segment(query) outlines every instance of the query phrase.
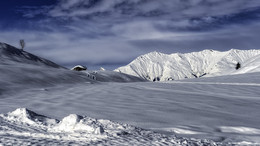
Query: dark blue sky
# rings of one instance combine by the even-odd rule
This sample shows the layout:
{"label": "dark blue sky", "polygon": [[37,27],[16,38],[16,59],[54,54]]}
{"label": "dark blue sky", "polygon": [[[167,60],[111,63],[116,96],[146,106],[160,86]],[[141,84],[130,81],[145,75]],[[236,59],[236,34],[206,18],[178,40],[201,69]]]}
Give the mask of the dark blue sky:
{"label": "dark blue sky", "polygon": [[[51,6],[56,4],[58,2],[55,0],[7,0],[9,1],[5,1],[1,2],[0,9],[0,23],[3,28],[1,29],[22,29],[27,28],[25,29],[30,29],[30,27],[28,25],[29,22],[33,20],[31,19],[29,19],[23,16],[24,15],[23,11],[31,9],[35,9],[40,8],[43,6]],[[38,19],[42,19],[42,17],[37,17],[39,18]],[[36,19],[37,19],[37,18],[33,18]]]}
{"label": "dark blue sky", "polygon": [[157,51],[167,53],[199,51],[205,49],[212,49],[224,51],[232,48],[241,49],[259,49],[260,29],[260,0],[157,0],[57,0],[9,0],[1,3],[0,8],[0,41],[8,43],[17,47],[19,39],[25,39],[26,43],[26,49],[31,52],[52,60],[60,64],[67,66],[71,66],[79,63],[88,66],[102,66],[114,68],[128,63],[139,55],[153,51]]}
{"label": "dark blue sky", "polygon": [[6,1],[2,1],[0,7],[0,14],[1,20],[4,19],[7,21],[11,20],[12,21],[16,19],[23,19],[22,15],[23,14],[19,13],[19,9],[21,9],[26,6],[29,7],[40,7],[46,5],[44,6],[49,6],[53,5],[58,2],[55,0],[8,0]]}

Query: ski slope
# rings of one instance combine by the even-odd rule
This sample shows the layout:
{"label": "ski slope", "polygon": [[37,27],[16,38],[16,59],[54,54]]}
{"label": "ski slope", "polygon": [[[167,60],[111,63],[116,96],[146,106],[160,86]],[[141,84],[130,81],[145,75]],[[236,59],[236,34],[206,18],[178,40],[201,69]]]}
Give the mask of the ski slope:
{"label": "ski slope", "polygon": [[[148,80],[155,81],[161,81],[178,80],[188,78],[195,78],[226,75],[233,74],[249,73],[254,72],[259,72],[260,64],[260,50],[240,50],[232,49],[225,52],[221,52],[213,50],[206,50],[199,52],[195,52],[183,54],[179,53],[169,54],[170,55],[157,52],[152,52],[138,57],[128,65],[119,68],[114,71],[116,71],[140,77]],[[237,62],[241,64],[241,68],[237,70],[236,69]]]}
{"label": "ski slope", "polygon": [[[35,59],[23,56],[28,53],[15,48],[9,50],[6,46],[0,45],[0,60],[4,60],[0,64],[0,144],[7,145],[127,145],[260,145],[260,112],[260,89],[260,73],[256,72],[259,68],[249,68],[254,73],[247,73],[247,69],[240,74],[234,74],[223,76],[203,78],[198,78],[164,82],[146,82],[142,79],[117,72],[101,70],[97,71],[86,71],[80,72],[72,71],[52,63],[45,59],[39,57]],[[257,57],[250,59],[250,65],[257,65]],[[18,51],[19,53],[11,54]]]}

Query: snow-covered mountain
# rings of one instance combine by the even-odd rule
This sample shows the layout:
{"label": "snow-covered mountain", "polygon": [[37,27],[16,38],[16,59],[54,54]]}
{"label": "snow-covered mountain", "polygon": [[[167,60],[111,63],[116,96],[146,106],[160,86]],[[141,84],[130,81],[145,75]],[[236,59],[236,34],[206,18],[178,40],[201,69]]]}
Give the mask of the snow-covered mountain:
{"label": "snow-covered mountain", "polygon": [[[260,72],[260,50],[241,50],[231,49],[231,50],[224,52],[217,51],[213,50],[206,50],[202,51],[183,54],[179,53],[169,54],[165,54],[157,52],[152,52],[138,57],[128,65],[119,68],[114,71],[116,71],[140,77],[153,81],[159,81],[178,80],[188,78],[197,78],[207,76],[218,76],[223,75],[236,74],[256,72]],[[237,71],[236,67],[238,63],[242,66]]]}

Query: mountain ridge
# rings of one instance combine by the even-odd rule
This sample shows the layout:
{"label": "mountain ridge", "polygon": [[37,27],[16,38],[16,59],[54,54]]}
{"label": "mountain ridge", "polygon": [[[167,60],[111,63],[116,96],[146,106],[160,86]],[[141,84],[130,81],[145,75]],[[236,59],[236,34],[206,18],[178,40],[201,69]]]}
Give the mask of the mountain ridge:
{"label": "mountain ridge", "polygon": [[[260,62],[260,50],[245,50],[231,49],[231,50],[223,52],[215,50],[205,50],[198,52],[184,53],[180,53],[166,54],[155,51],[138,57],[126,66],[120,67],[114,70],[116,71],[140,77],[147,79],[151,81],[159,81],[178,80],[188,78],[197,78],[205,76],[209,77],[212,76],[219,76],[224,75],[244,73],[251,72],[260,72],[260,65],[258,65]],[[241,68],[236,71],[236,66],[239,62],[241,64]],[[251,65],[254,64],[254,66]]]}

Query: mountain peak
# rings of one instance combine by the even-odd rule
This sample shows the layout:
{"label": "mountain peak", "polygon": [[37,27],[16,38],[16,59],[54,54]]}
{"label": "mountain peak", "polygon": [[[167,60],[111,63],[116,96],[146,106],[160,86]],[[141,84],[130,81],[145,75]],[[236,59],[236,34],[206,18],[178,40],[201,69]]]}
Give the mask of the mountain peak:
{"label": "mountain peak", "polygon": [[157,51],[153,51],[153,52],[148,53],[142,56],[154,56],[163,55],[167,55],[165,54]]}

